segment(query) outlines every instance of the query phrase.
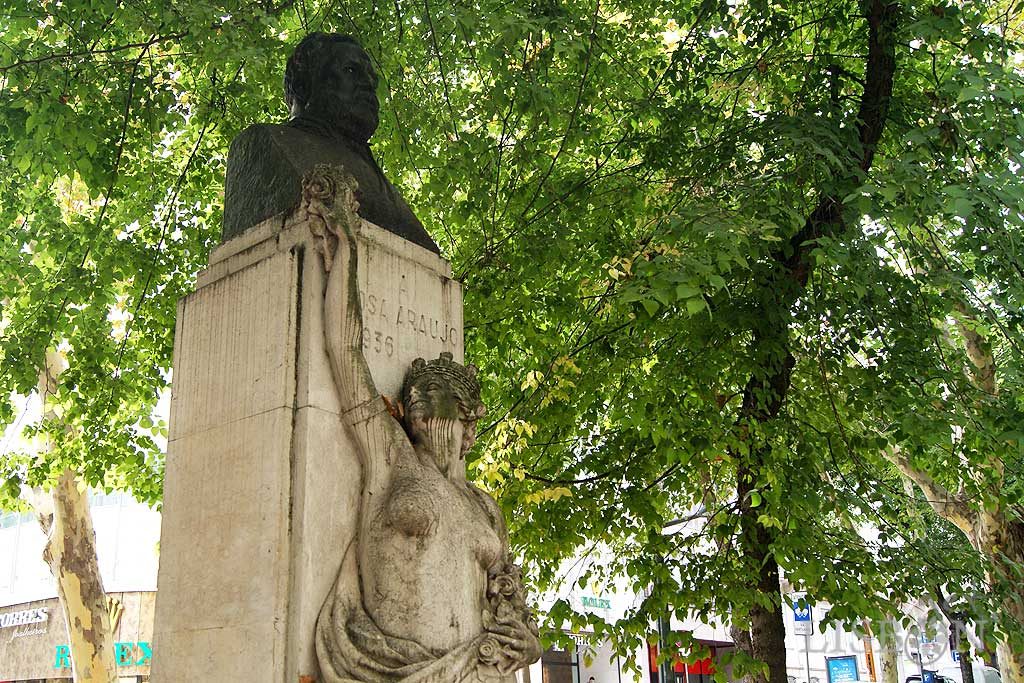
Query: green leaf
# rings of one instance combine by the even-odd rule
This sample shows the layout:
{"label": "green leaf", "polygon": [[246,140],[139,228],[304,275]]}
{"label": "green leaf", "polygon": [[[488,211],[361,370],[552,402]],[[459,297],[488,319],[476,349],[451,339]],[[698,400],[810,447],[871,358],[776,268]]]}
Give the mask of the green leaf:
{"label": "green leaf", "polygon": [[641,303],[648,315],[653,317],[659,309],[659,303],[653,299],[648,298],[641,300]]}

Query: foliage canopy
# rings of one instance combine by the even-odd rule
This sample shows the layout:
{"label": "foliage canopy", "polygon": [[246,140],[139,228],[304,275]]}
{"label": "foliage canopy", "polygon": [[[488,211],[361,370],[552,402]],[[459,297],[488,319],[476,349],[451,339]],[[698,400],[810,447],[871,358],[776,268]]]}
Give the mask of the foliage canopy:
{"label": "foliage canopy", "polygon": [[[1010,3],[812,1],[782,6],[758,0],[597,1],[233,2],[158,0],[0,3],[0,209],[3,319],[2,394],[31,392],[45,348],[61,347],[70,359],[59,397],[63,420],[78,427],[52,435],[59,447],[46,456],[5,454],[3,473],[11,484],[42,482],[70,464],[93,483],[130,487],[141,499],[158,500],[162,467],[151,409],[169,378],[174,312],[219,232],[226,144],[249,123],[286,117],[280,86],[286,52],[309,30],[354,33],[371,53],[382,79],[382,126],[373,144],[387,174],[399,184],[467,287],[467,350],[484,372],[491,415],[472,468],[513,519],[513,537],[543,587],[555,582],[560,561],[596,544],[612,551],[606,573],[625,575],[647,599],[626,631],[641,635],[664,609],[732,614],[737,623],[782,599],[750,588],[761,567],[743,545],[753,529],[790,583],[832,603],[832,617],[850,621],[883,614],[904,599],[981,572],[975,562],[922,545],[921,496],[907,493],[890,461],[895,448],[912,468],[983,509],[997,507],[1018,515],[1024,416],[1021,357],[1023,284],[1020,170],[1024,122],[1019,8]],[[890,16],[891,90],[869,144],[872,11]],[[984,392],[960,337],[974,330],[992,351],[999,392]],[[19,420],[12,403],[2,403],[4,425]],[[869,543],[859,531],[869,525],[880,533]]]}

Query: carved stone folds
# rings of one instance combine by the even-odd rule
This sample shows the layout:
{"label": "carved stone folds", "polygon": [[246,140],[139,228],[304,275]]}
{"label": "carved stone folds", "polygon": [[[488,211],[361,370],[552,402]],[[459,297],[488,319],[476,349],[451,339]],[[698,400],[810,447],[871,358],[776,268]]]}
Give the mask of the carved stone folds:
{"label": "carved stone folds", "polygon": [[323,683],[502,681],[540,656],[537,629],[526,603],[519,569],[510,562],[506,526],[496,503],[465,479],[465,456],[475,440],[476,421],[484,414],[475,367],[457,364],[449,351],[432,361],[416,359],[407,371],[400,398],[384,402],[366,365],[357,281],[350,276],[357,256],[351,248],[359,226],[356,182],[332,167],[316,167],[304,180],[305,209],[320,249],[328,279],[324,297],[325,341],[343,414],[363,470],[356,537],[338,539],[348,549],[317,624],[317,650]]}
{"label": "carved stone folds", "polygon": [[[334,583],[346,549],[343,539],[355,537],[360,490],[360,463],[344,424],[324,344],[322,314],[326,273],[319,253],[315,206],[307,198],[298,209],[271,218],[215,249],[192,294],[179,302],[164,501],[152,681],[162,683],[201,680],[292,683],[302,675],[318,677],[313,638],[318,612]],[[358,281],[365,325],[362,348],[373,379],[383,394],[398,395],[406,368],[417,358],[435,358],[445,350],[462,361],[462,295],[447,263],[433,253],[362,220],[358,237]]]}

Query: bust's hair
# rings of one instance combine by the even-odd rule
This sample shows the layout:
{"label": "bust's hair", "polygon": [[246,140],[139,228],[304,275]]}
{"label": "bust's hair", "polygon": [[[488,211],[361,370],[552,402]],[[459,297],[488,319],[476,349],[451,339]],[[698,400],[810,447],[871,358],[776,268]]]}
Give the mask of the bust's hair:
{"label": "bust's hair", "polygon": [[290,112],[294,112],[295,105],[304,108],[312,92],[313,82],[319,73],[325,47],[332,43],[349,43],[363,49],[361,44],[350,35],[334,33],[313,32],[302,39],[288,59],[285,70],[284,83],[285,100]]}

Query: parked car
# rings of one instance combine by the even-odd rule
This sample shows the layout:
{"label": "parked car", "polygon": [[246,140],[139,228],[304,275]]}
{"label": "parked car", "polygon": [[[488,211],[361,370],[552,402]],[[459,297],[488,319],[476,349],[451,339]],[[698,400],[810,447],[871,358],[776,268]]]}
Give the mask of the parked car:
{"label": "parked car", "polygon": [[[942,675],[935,671],[925,669],[925,683],[959,683],[948,676]],[[921,676],[917,674],[906,676],[905,683],[921,683]],[[983,681],[977,681],[974,683],[983,683]]]}
{"label": "parked car", "polygon": [[[925,683],[963,683],[959,666],[950,666],[941,668],[937,671],[925,670]],[[985,666],[972,661],[972,668],[974,675],[974,683],[1002,683],[998,670],[990,666]],[[915,674],[906,677],[905,683],[920,683],[920,675]]]}
{"label": "parked car", "polygon": [[[972,662],[972,668],[974,676],[974,683],[1001,683],[1001,677],[997,669],[990,666],[980,664],[976,662]],[[959,666],[954,665],[939,669],[938,673],[943,676],[954,681],[956,683],[963,683],[961,672]]]}

